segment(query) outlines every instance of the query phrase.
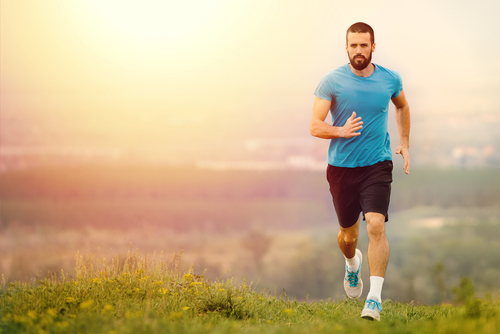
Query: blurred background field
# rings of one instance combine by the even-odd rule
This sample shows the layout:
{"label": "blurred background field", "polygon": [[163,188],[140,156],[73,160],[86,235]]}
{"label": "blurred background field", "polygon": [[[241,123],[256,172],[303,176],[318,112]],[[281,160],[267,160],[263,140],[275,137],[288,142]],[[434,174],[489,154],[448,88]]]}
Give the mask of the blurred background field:
{"label": "blurred background field", "polygon": [[[235,277],[257,282],[257,288],[285,289],[288,295],[301,299],[343,298],[343,260],[336,244],[337,224],[323,171],[218,171],[189,167],[80,165],[76,166],[43,167],[2,172],[0,262],[1,272],[8,281],[24,280],[62,270],[72,273],[75,252],[91,252],[109,258],[137,248],[144,254],[182,252],[182,262],[185,269],[193,264],[196,274],[206,273],[209,278]],[[500,210],[497,200],[500,196],[500,177],[497,169],[415,169],[409,177],[395,171],[388,235],[391,245],[391,257],[383,298],[430,303],[452,301],[452,290],[464,275],[473,279],[478,293],[500,294],[499,276],[500,272]],[[366,232],[362,231],[360,247],[366,253],[367,242]],[[363,278],[368,279],[366,262]]]}

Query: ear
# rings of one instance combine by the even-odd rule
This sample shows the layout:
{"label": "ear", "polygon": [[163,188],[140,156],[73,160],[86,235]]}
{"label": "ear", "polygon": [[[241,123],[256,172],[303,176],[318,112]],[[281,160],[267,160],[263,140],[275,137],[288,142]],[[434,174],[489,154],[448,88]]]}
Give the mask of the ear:
{"label": "ear", "polygon": [[375,51],[376,43],[373,43],[372,46],[371,51],[374,52]]}

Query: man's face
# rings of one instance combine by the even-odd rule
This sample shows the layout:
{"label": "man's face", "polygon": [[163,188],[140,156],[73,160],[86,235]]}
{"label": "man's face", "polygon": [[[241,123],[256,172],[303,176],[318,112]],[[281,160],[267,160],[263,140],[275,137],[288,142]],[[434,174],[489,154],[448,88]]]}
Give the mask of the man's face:
{"label": "man's face", "polygon": [[367,67],[371,63],[372,53],[375,49],[375,44],[376,43],[372,44],[370,38],[370,33],[355,33],[349,32],[347,36],[347,43],[346,48],[351,65],[357,70],[361,71]]}

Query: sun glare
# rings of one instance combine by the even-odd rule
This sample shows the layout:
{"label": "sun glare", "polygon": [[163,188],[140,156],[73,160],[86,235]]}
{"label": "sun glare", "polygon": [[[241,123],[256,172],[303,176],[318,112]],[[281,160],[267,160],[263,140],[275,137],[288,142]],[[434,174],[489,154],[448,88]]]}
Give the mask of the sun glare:
{"label": "sun glare", "polygon": [[102,51],[104,55],[112,56],[117,62],[138,59],[148,53],[153,61],[166,61],[186,57],[193,49],[194,45],[203,44],[209,34],[213,34],[218,28],[218,22],[224,14],[226,0],[210,1],[195,0],[179,1],[164,1],[154,0],[144,1],[90,0],[74,4],[72,10],[79,12],[76,27],[94,48]]}
{"label": "sun glare", "polygon": [[213,2],[199,1],[92,1],[87,4],[100,21],[102,25],[106,27],[118,38],[132,39],[137,42],[146,43],[171,42],[180,41],[192,38],[203,32],[213,19],[214,10]]}

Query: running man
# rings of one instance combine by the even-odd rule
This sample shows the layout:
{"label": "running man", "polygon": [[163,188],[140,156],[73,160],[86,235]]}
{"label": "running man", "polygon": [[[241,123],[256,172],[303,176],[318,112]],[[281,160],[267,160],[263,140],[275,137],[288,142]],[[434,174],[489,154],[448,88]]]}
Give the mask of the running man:
{"label": "running man", "polygon": [[[327,179],[340,226],[338,237],[338,244],[346,260],[346,269],[344,287],[348,297],[356,299],[361,296],[363,288],[361,277],[362,253],[357,247],[361,211],[365,220],[369,241],[367,257],[370,273],[370,288],[361,317],[372,320],[380,320],[382,287],[389,257],[389,245],[385,232],[385,224],[388,220],[388,209],[390,198],[393,165],[389,134],[387,128],[389,100],[394,104],[400,143],[395,153],[401,154],[404,161],[403,169],[407,175],[410,170],[409,141],[410,123],[410,110],[403,90],[401,76],[395,72],[372,62],[372,54],[375,50],[374,33],[372,28],[364,23],[358,22],[349,27],[346,34],[346,48],[350,62],[324,75],[314,93],[315,99],[310,127],[310,131],[313,136],[331,140],[328,153]],[[332,115],[333,125],[326,124],[325,120],[329,111]]]}

